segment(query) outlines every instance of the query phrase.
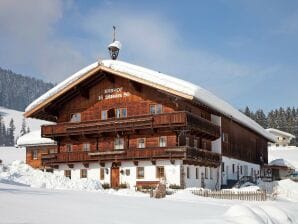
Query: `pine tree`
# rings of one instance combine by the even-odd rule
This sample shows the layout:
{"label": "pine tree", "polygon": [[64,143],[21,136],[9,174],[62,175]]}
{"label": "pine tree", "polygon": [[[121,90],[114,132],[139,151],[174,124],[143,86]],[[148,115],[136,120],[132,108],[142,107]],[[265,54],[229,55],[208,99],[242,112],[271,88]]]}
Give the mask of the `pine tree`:
{"label": "pine tree", "polygon": [[26,123],[25,118],[23,118],[22,123],[21,129],[20,132],[20,136],[24,136],[22,135],[26,134]]}
{"label": "pine tree", "polygon": [[7,131],[8,145],[11,146],[13,146],[15,142],[15,138],[14,134],[16,127],[15,129],[14,121],[15,120],[11,119],[9,125],[9,129],[8,127]]}

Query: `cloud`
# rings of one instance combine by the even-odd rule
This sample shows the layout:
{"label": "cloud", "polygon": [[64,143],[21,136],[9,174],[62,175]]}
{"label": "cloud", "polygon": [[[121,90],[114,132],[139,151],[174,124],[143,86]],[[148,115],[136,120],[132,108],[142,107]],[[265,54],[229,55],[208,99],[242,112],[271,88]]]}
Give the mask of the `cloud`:
{"label": "cloud", "polygon": [[63,5],[61,0],[53,0],[49,1],[43,0],[28,0],[24,1],[12,0],[4,0],[0,2],[0,21],[1,39],[0,50],[1,50],[0,59],[4,65],[12,68],[19,67],[21,70],[33,73],[37,76],[43,76],[44,79],[54,81],[61,81],[61,78],[83,65],[84,61],[82,55],[72,47],[68,41],[58,37],[54,26],[63,18],[64,5],[69,7],[69,2],[65,1]]}
{"label": "cloud", "polygon": [[[79,6],[74,1],[50,0],[52,1],[34,0],[21,1],[13,0],[0,1],[0,58],[1,64],[13,69],[18,68],[21,73],[26,72],[56,82],[60,81],[84,66],[100,58],[108,58],[107,45],[112,41],[112,26],[117,25],[117,37],[123,44],[119,59],[167,73],[203,86],[224,98],[231,99],[247,93],[253,87],[253,83],[261,83],[270,74],[279,70],[278,66],[269,68],[258,65],[247,65],[198,47],[200,44],[193,42],[186,42],[186,38],[177,28],[174,22],[159,12],[140,10],[117,6],[111,1],[107,1],[100,5],[90,7],[82,12]],[[70,34],[64,31],[70,29]]]}

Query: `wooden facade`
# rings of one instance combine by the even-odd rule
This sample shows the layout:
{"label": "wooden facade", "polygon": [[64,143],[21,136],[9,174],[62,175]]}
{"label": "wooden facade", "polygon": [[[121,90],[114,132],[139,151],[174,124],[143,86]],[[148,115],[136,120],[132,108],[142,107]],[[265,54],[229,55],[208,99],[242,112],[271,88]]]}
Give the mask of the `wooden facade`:
{"label": "wooden facade", "polygon": [[[33,117],[57,122],[56,124],[41,126],[41,137],[51,138],[57,142],[57,153],[41,153],[39,166],[52,167],[59,167],[62,163],[72,167],[77,163],[82,163],[85,167],[89,167],[89,163],[97,163],[104,168],[107,163],[111,164],[111,186],[119,186],[119,168],[122,162],[131,161],[137,166],[140,161],[150,161],[154,165],[159,160],[167,160],[174,164],[176,160],[181,160],[183,164],[208,167],[219,167],[223,156],[261,165],[268,162],[267,153],[267,139],[254,131],[201,103],[197,100],[184,98],[164,89],[160,89],[103,71],[97,70],[93,75],[87,74],[88,78],[68,89],[40,108],[28,113]],[[212,149],[215,141],[220,141],[220,151]],[[28,160],[33,166],[38,167],[33,161]],[[212,118],[219,118],[220,124]],[[181,176],[185,175],[181,170]]]}
{"label": "wooden facade", "polygon": [[46,156],[51,155],[57,153],[57,146],[55,145],[47,145],[41,146],[43,145],[38,145],[36,146],[27,146],[26,149],[26,163],[30,165],[31,167],[41,169],[45,168],[45,163],[44,165],[42,161]]}
{"label": "wooden facade", "polygon": [[[46,111],[56,110],[57,124],[42,126],[42,136],[56,140],[58,144],[58,152],[55,158],[44,158],[43,162],[48,165],[69,162],[113,161],[149,159],[154,160],[163,158],[172,159],[183,159],[189,162],[198,157],[198,163],[216,166],[220,165],[220,155],[214,156],[211,150],[211,141],[220,137],[220,127],[211,122],[211,113],[189,102],[149,87],[135,83],[129,80],[110,75],[106,75],[91,87],[87,93],[83,94],[79,93],[75,96],[65,101],[60,102],[59,107]],[[115,150],[115,138],[124,138],[124,145],[122,150]],[[145,149],[138,149],[137,141],[141,138],[145,138]],[[165,137],[167,144],[163,147],[159,146],[159,137]],[[117,115],[117,109],[125,109],[125,116]],[[70,121],[74,114],[79,115],[79,121]],[[89,144],[88,152],[83,152],[83,147],[85,143]],[[160,107],[160,111],[152,112],[153,106]],[[102,118],[104,110],[107,117]],[[67,148],[71,144],[71,153]],[[202,156],[206,156],[205,160]]]}

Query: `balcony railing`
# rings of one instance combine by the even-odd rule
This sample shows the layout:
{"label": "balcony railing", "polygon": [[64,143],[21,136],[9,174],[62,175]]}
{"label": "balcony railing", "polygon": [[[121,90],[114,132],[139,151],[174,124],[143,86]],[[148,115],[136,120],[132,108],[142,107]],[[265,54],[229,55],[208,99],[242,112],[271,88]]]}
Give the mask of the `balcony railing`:
{"label": "balcony railing", "polygon": [[75,152],[64,152],[42,156],[42,160],[44,165],[52,165],[62,163],[88,162],[101,161],[99,162],[112,161],[128,161],[149,160],[153,161],[159,159],[178,159],[189,160],[203,164],[217,166],[220,164],[221,158],[220,154],[200,149],[188,147],[178,147],[174,148],[157,148],[135,149],[122,150],[108,151],[99,151],[85,152],[81,151]]}
{"label": "balcony railing", "polygon": [[106,120],[96,120],[77,122],[76,123],[70,122],[60,123],[53,125],[43,125],[41,129],[42,131],[42,136],[51,138],[59,136],[76,135],[108,132],[125,131],[131,131],[139,129],[157,128],[170,127],[179,127],[190,128],[196,131],[203,133],[207,138],[214,139],[218,138],[220,135],[220,128],[216,125],[207,120],[195,115],[188,112],[182,111],[167,113],[152,115],[146,115],[138,116],[116,119],[115,118]]}

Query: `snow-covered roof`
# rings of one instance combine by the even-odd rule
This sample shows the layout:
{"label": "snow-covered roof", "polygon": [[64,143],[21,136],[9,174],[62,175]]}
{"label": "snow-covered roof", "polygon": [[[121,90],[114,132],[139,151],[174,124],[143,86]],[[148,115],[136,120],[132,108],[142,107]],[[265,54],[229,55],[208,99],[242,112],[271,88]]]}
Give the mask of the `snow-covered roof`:
{"label": "snow-covered roof", "polygon": [[272,160],[269,164],[269,165],[278,166],[287,167],[295,170],[295,168],[291,163],[286,160],[282,158],[280,158],[278,159]]}
{"label": "snow-covered roof", "polygon": [[43,145],[56,145],[56,142],[53,140],[49,138],[45,138],[41,137],[41,130],[36,130],[38,131],[33,131],[26,134],[20,137],[17,141],[17,145],[20,146],[26,146]]}
{"label": "snow-covered roof", "polygon": [[292,138],[296,138],[295,136],[289,133],[276,129],[272,128],[267,128],[269,129],[265,129],[274,135],[284,136],[285,137]]}
{"label": "snow-covered roof", "polygon": [[87,74],[96,68],[123,77],[169,92],[191,100],[196,99],[211,108],[238,122],[251,129],[273,142],[275,142],[275,137],[255,122],[223,100],[215,96],[215,95],[199,86],[183,80],[149,69],[142,67],[117,60],[102,60],[104,61],[94,63],[84,68],[68,78],[31,103],[25,110],[25,114],[36,108],[45,101],[50,101],[56,94],[77,82],[78,80],[83,79],[85,74]]}

